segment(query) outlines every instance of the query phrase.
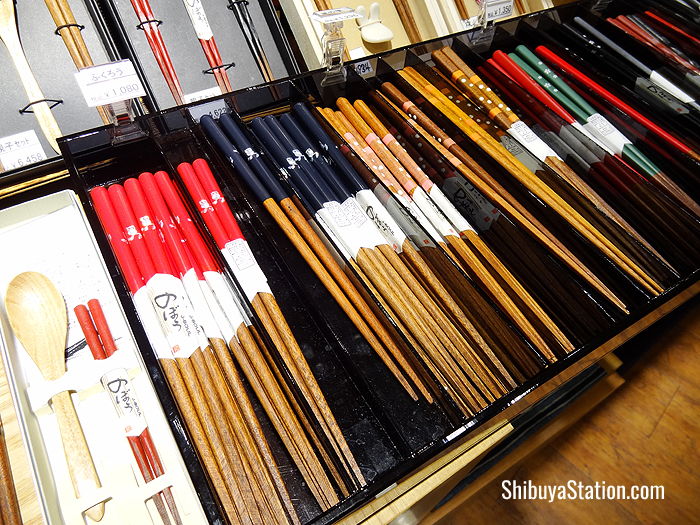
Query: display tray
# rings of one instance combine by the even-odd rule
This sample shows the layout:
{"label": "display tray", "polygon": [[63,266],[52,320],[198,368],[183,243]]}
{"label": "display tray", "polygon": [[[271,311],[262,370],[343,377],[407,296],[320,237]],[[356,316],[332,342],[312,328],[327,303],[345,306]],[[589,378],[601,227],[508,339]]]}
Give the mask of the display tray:
{"label": "display tray", "polygon": [[[77,193],[153,384],[167,414],[176,440],[209,520],[224,522],[216,501],[211,493],[168,388],[87,193],[94,186],[120,182],[143,171],[163,169],[173,175],[178,163],[199,158],[207,159],[267,276],[314,372],[369,483],[325,512],[320,512],[275,437],[268,422],[264,426],[303,523],[328,524],[351,514],[381,495],[381,505],[385,505],[414,486],[401,482],[427,465],[474,438],[481,431],[510,420],[683,303],[696,296],[700,288],[698,268],[675,280],[661,295],[650,300],[637,300],[630,314],[614,321],[611,326],[470,418],[458,418],[448,403],[431,405],[411,400],[368,348],[351,325],[257,201],[202,132],[196,120],[203,114],[233,113],[240,123],[256,116],[286,112],[294,102],[321,103],[332,94],[342,93],[345,86],[334,86],[325,92],[320,86],[324,72],[314,72],[283,81],[244,90],[226,96],[136,120],[144,135],[136,140],[114,145],[107,130],[94,130],[65,137],[59,141],[69,166],[70,177],[44,184],[31,179],[0,180],[1,209],[68,188]],[[454,43],[451,37],[370,58],[370,71],[363,69],[363,79],[350,74],[347,89],[353,89],[406,64],[408,60],[425,60],[433,48]],[[480,30],[454,37],[474,51],[488,49],[494,36],[499,43],[511,37],[507,31],[490,34]],[[506,24],[506,29],[516,27],[517,21]]]}

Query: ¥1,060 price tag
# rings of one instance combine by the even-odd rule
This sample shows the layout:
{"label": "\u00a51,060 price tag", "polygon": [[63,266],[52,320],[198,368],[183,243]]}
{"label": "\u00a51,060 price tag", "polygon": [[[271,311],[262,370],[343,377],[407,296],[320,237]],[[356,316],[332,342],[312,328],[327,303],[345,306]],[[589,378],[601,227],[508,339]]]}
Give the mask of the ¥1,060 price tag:
{"label": "\u00a51,060 price tag", "polygon": [[88,106],[93,107],[114,103],[146,95],[145,91],[131,61],[127,59],[116,62],[85,68],[74,74]]}
{"label": "\u00a51,060 price tag", "polygon": [[513,0],[486,0],[485,17],[487,22],[507,17],[513,15]]}
{"label": "\u00a51,060 price tag", "polygon": [[46,156],[34,130],[29,130],[6,137],[0,138],[0,162],[1,166],[0,171],[7,171],[23,167],[46,159]]}

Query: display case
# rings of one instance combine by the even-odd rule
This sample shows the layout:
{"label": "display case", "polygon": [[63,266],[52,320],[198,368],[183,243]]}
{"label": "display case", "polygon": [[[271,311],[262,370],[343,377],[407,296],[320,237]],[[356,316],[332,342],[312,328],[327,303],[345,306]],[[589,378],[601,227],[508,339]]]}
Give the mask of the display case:
{"label": "display case", "polygon": [[[460,59],[480,73],[505,99],[518,93],[497,88],[514,81],[488,65],[496,49],[515,52],[522,45],[556,45],[561,25],[589,15],[588,6],[576,6],[447,35],[456,29],[445,12],[415,1],[422,42],[412,46],[392,2],[380,5],[380,19],[397,26],[388,49],[364,46],[353,19],[344,23],[351,59],[342,82],[329,82],[325,68],[245,89],[265,78],[254,61],[239,60],[230,70],[233,92],[169,109],[171,98],[128,2],[112,2],[100,16],[108,28],[118,24],[132,47],[129,53],[149,89],[143,106],[149,113],[136,117],[128,140],[118,139],[110,126],[78,131],[57,140],[68,169],[46,164],[0,178],[0,244],[14,251],[12,266],[3,266],[2,283],[23,269],[43,271],[61,288],[69,308],[101,293],[131,361],[126,366],[144,400],[144,411],[188,518],[223,523],[270,518],[295,523],[389,523],[429,494],[446,493],[476,460],[534,418],[545,417],[557,397],[601,378],[598,361],[699,292],[697,248],[679,249],[698,235],[698,220],[692,209],[694,157],[667,158],[638,121],[626,127],[626,163],[649,157],[679,182],[672,192],[652,178],[627,187],[630,166],[587,171],[595,150],[572,152],[552,138],[552,123],[517,107],[510,125],[493,125],[497,111],[485,115],[466,89],[465,70],[444,68]],[[3,310],[4,363],[44,515],[49,524],[73,512],[76,496],[67,484],[47,398],[61,389],[75,391],[79,419],[92,421],[106,410],[98,385],[107,365],[94,360],[80,382],[56,386],[37,401],[33,386],[41,381],[13,337]],[[204,309],[212,315],[200,323],[206,341],[181,358],[165,323],[152,319],[160,292],[153,279],[171,282],[196,320]],[[216,83],[196,42],[189,38],[167,43],[186,92],[203,90]],[[318,55],[318,32],[307,19],[312,4],[281,1],[289,27],[305,27],[295,41],[310,66]],[[221,3],[204,3],[225,62],[239,39],[218,28],[235,15]],[[152,4],[162,31],[192,32],[184,6]],[[227,440],[242,464],[233,484],[249,483],[252,494],[234,502],[222,460]],[[289,48],[263,45],[276,78],[296,73]],[[635,119],[615,107],[594,104],[589,93],[575,85],[576,94],[618,126]],[[87,425],[84,429],[101,480],[110,467],[100,463],[102,441]],[[623,100],[656,119],[658,110],[638,93],[626,89]],[[268,28],[259,12],[254,25],[278,45],[282,26]],[[225,213],[240,230],[232,237],[211,218]],[[654,222],[634,208],[652,204],[667,223]],[[84,347],[68,360],[68,377],[78,361],[90,361]],[[111,520],[120,497],[102,494]],[[67,227],[57,221],[63,208],[80,224]],[[553,150],[540,156],[530,147],[537,138]],[[84,247],[71,237],[68,253],[64,231],[80,231]],[[674,134],[687,122],[661,117]],[[46,236],[29,250],[17,238]],[[154,523],[165,521],[153,505],[147,508]],[[46,267],[33,266],[34,252],[46,259]],[[130,205],[139,221],[122,219]],[[200,288],[214,299],[196,303]],[[614,188],[600,173],[621,178]],[[117,227],[110,226],[109,205],[114,207]],[[573,171],[551,160],[560,154]],[[396,175],[395,182],[382,177],[382,168]],[[74,274],[82,285],[62,284]],[[140,485],[134,463],[130,483]],[[151,483],[155,494],[168,480]],[[235,430],[236,417],[250,430]],[[241,271],[254,263],[260,274]],[[207,427],[207,413],[219,423]],[[198,194],[196,177],[207,190]],[[99,286],[85,281],[99,275]]]}

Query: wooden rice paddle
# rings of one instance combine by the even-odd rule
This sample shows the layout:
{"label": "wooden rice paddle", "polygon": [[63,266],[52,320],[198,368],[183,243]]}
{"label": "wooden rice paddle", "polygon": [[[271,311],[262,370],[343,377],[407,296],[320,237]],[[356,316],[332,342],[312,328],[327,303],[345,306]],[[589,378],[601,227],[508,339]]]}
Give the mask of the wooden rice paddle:
{"label": "wooden rice paddle", "polygon": [[[15,277],[9,284],[5,297],[5,306],[12,329],[37,367],[46,381],[58,380],[66,372],[65,351],[68,324],[65,301],[52,282],[45,275],[35,272],[25,272]],[[80,498],[85,490],[100,488],[101,485],[69,391],[64,391],[54,395],[51,399],[51,404],[61,436],[66,461],[76,498]],[[103,518],[105,510],[104,502],[100,502],[84,512],[91,520],[98,522]]]}

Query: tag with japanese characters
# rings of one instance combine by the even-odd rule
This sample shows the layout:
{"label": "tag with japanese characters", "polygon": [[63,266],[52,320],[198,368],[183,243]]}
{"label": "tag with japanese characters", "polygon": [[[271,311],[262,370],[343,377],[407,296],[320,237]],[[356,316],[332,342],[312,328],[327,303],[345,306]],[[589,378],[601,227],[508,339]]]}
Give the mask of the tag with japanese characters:
{"label": "tag with japanese characters", "polygon": [[75,77],[82,92],[88,106],[93,107],[105,105],[139,97],[147,95],[131,61],[126,59],[120,61],[84,68],[75,73]]}
{"label": "tag with japanese characters", "polygon": [[38,162],[47,158],[36,134],[35,130],[30,130],[8,136],[0,139],[0,171],[7,171],[23,167]]}

